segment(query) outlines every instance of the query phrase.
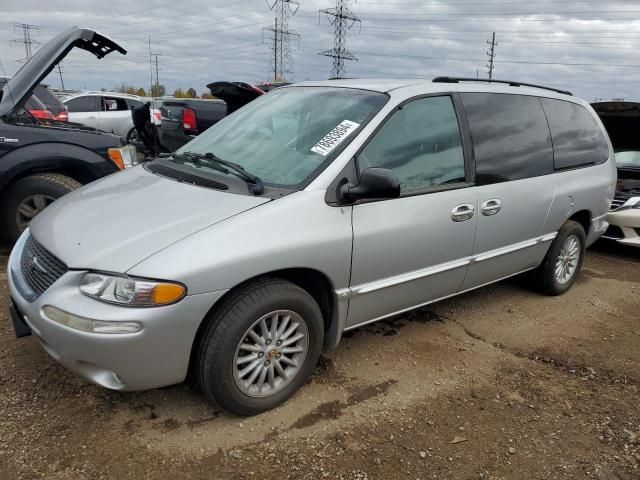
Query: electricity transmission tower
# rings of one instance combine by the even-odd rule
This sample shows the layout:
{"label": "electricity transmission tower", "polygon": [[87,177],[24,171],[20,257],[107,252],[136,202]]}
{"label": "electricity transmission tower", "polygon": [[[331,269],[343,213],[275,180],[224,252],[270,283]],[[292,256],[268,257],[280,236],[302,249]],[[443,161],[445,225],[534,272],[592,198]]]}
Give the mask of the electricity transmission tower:
{"label": "electricity transmission tower", "polygon": [[494,31],[491,40],[486,42],[491,46],[487,53],[489,60],[487,64],[488,72],[488,78],[491,79],[493,78],[494,64],[494,60],[496,55],[495,48],[498,44],[495,39],[496,35]]}
{"label": "electricity transmission tower", "polygon": [[336,7],[327,9],[319,10],[320,14],[325,13],[329,19],[329,23],[334,26],[334,47],[331,49],[318,54],[333,58],[331,77],[336,78],[342,78],[345,73],[345,60],[353,61],[357,61],[356,57],[346,49],[346,41],[347,31],[351,29],[355,23],[361,24],[361,20],[347,7],[347,0],[336,0]]}
{"label": "electricity transmission tower", "polygon": [[[161,69],[159,66],[159,61],[158,57],[162,55],[159,53],[154,53],[150,51],[149,53],[150,57],[151,74],[152,82],[150,94],[151,97],[158,96],[163,96],[160,92],[159,81],[159,72]],[[155,74],[155,85],[153,82],[153,77]]]}
{"label": "electricity transmission tower", "polygon": [[291,36],[299,38],[299,34],[293,30],[289,28],[289,18],[297,13],[300,3],[296,0],[273,0],[271,3],[267,0],[270,9],[275,12],[274,26],[264,28],[263,31],[272,32],[274,38],[271,38],[272,44],[271,70],[273,74],[273,81],[285,81],[287,73],[293,75],[293,64],[291,50]]}
{"label": "electricity transmission tower", "polygon": [[14,23],[14,31],[21,29],[23,34],[22,38],[15,39],[11,40],[11,44],[21,44],[24,46],[25,56],[23,59],[17,60],[23,63],[30,59],[32,55],[32,45],[39,45],[40,43],[32,38],[31,31],[37,31],[41,28],[36,25],[27,24],[23,23]]}

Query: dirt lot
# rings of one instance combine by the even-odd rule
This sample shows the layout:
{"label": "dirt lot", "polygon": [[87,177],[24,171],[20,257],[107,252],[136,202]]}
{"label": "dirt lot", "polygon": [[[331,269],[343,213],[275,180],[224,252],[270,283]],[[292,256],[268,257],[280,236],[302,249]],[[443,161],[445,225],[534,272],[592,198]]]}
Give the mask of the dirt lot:
{"label": "dirt lot", "polygon": [[[0,479],[35,478],[58,479],[226,478],[433,479],[640,479],[640,252],[599,245],[589,253],[577,286],[562,297],[548,298],[529,292],[517,278],[350,333],[337,350],[324,358],[313,380],[282,408],[253,418],[241,418],[219,413],[206,404],[194,388],[182,385],[148,392],[119,394],[87,384],[50,360],[33,339],[15,340],[5,308],[0,310]],[[6,274],[0,271],[0,306],[7,303]]]}

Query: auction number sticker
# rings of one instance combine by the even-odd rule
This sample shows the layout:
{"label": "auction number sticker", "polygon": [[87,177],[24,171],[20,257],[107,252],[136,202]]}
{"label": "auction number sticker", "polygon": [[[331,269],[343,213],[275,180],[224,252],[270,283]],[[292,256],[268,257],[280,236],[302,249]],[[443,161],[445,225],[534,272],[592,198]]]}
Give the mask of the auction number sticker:
{"label": "auction number sticker", "polygon": [[324,137],[315,144],[310,150],[325,157],[332,151],[354,130],[359,127],[360,124],[348,120],[344,120]]}

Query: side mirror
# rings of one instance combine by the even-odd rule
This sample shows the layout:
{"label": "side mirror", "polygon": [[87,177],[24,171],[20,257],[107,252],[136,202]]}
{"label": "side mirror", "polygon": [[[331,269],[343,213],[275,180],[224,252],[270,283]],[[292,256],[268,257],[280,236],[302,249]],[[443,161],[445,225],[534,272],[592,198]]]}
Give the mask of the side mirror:
{"label": "side mirror", "polygon": [[342,201],[351,202],[363,199],[372,199],[395,198],[400,197],[400,187],[399,180],[396,178],[391,170],[382,168],[368,168],[362,172],[359,179],[359,183],[355,185],[348,183],[343,184],[339,189],[339,199]]}

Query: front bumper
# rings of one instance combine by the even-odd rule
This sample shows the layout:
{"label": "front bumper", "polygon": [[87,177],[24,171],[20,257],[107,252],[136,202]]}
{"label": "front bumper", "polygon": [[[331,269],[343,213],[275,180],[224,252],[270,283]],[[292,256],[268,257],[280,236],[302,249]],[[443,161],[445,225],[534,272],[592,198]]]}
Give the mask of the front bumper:
{"label": "front bumper", "polygon": [[605,233],[602,238],[613,240],[625,245],[640,247],[640,208],[627,208],[608,213],[607,220],[611,226]]}
{"label": "front bumper", "polygon": [[[46,352],[65,367],[92,382],[110,389],[127,391],[150,389],[182,382],[186,377],[192,345],[198,328],[209,310],[223,296],[224,291],[188,296],[174,305],[152,308],[130,308],[104,303],[85,296],[79,290],[78,285],[85,271],[68,271],[40,296],[31,302],[25,299],[16,284],[23,281],[19,267],[22,242],[18,242],[10,257],[8,274],[9,292],[20,314]],[[46,305],[52,305],[69,313],[97,320],[114,321],[138,321],[144,326],[139,333],[123,334],[96,334],[73,329],[62,325],[47,318],[41,310]]]}

